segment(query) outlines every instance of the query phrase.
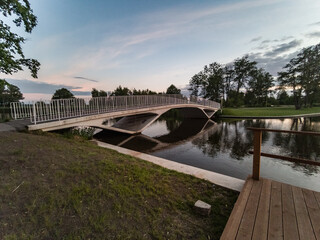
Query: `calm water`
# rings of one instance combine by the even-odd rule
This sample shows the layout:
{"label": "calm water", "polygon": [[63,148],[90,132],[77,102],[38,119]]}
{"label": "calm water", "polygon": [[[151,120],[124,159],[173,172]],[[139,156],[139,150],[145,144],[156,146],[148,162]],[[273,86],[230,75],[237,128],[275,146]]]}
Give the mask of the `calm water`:
{"label": "calm water", "polygon": [[[280,120],[276,119],[268,120],[227,120],[217,121],[193,119],[170,118],[158,120],[141,134],[137,136],[133,136],[107,131],[103,131],[94,136],[96,139],[126,148],[147,153],[156,156],[238,178],[244,179],[252,172],[252,155],[247,152],[252,149],[253,133],[245,128],[249,127],[257,127],[277,129],[311,131],[315,131],[320,132],[320,118],[302,118],[298,120],[286,119]],[[320,191],[320,167],[296,164],[285,161],[262,157],[261,168],[261,176],[303,187],[315,190]],[[320,161],[320,137],[278,133],[269,133],[267,132],[263,134],[262,145],[262,152],[283,155],[293,156]]]}

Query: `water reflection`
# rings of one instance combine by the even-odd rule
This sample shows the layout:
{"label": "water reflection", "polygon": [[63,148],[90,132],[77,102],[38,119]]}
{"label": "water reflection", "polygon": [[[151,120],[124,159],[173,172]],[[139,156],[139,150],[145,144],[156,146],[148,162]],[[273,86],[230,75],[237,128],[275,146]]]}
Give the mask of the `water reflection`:
{"label": "water reflection", "polygon": [[[143,134],[137,136],[133,136],[106,131],[101,132],[95,136],[96,139],[120,146],[130,149],[135,150],[213,171],[235,177],[244,179],[251,173],[252,157],[248,151],[252,149],[253,137],[253,132],[248,130],[247,127],[254,127],[303,131],[316,131],[320,132],[320,118],[283,119],[257,120],[220,120],[215,122],[208,120],[171,118],[166,119],[164,118],[160,119],[143,132]],[[291,156],[320,161],[320,136],[311,136],[268,132],[264,132],[262,138],[262,151],[268,153]],[[296,185],[320,191],[320,187],[318,183],[320,179],[319,167],[293,163],[274,159],[262,158],[261,174],[262,176]]]}

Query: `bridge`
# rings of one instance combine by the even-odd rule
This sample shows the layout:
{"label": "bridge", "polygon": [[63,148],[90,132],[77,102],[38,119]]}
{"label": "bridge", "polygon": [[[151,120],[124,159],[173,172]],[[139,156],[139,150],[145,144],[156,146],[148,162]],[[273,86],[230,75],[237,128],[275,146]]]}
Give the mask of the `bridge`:
{"label": "bridge", "polygon": [[131,134],[136,134],[140,133],[154,122],[164,113],[172,109],[178,109],[185,118],[197,118],[210,119],[220,108],[220,104],[209,100],[183,97],[182,95],[166,95],[144,95],[122,96],[115,96],[88,98],[81,98],[61,99],[46,101],[35,101],[30,103],[16,102],[11,104],[11,114],[14,119],[24,119],[29,118],[32,124],[28,126],[29,130],[35,130],[50,131],[74,127],[88,126]]}

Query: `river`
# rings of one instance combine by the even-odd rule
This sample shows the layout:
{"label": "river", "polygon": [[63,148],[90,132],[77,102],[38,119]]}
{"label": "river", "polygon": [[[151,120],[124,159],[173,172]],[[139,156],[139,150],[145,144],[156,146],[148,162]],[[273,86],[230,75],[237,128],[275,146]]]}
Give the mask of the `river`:
{"label": "river", "polygon": [[[276,129],[306,131],[315,131],[320,132],[320,118],[282,119],[254,120],[216,120],[184,119],[177,116],[161,117],[140,135],[132,136],[105,130],[100,132],[94,136],[95,139],[126,148],[146,153],[181,163],[212,171],[237,178],[244,179],[252,172],[252,156],[248,151],[252,149],[253,143],[253,133],[246,127],[258,127]],[[262,139],[262,152],[290,156],[299,157],[316,161],[320,161],[320,137],[282,133],[264,132]],[[308,165],[292,163],[286,161],[262,157],[261,164],[261,176],[294,185],[320,191],[320,167]]]}

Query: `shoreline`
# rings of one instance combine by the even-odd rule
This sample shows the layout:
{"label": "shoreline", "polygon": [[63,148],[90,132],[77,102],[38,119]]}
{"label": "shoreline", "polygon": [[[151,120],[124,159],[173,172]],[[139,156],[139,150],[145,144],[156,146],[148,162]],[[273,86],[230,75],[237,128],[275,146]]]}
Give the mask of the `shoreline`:
{"label": "shoreline", "polygon": [[294,115],[276,116],[240,116],[226,115],[222,115],[218,117],[217,118],[217,119],[222,118],[239,119],[278,119],[293,118],[310,117],[320,117],[320,113],[312,113],[310,114],[304,114]]}
{"label": "shoreline", "polygon": [[161,158],[143,153],[123,148],[99,141],[94,139],[90,141],[97,143],[96,144],[100,147],[114,150],[120,153],[134,157],[153,163],[162,167],[182,173],[194,176],[200,179],[206,180],[214,184],[233,190],[240,192],[245,182],[244,180],[217,173],[188,165],[172,161],[167,159]]}

